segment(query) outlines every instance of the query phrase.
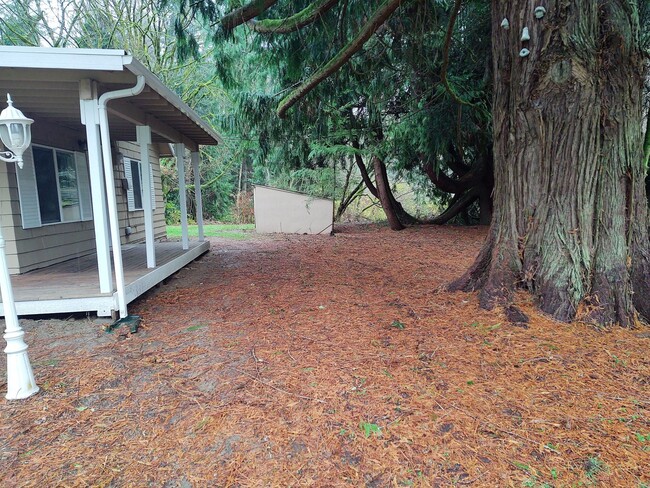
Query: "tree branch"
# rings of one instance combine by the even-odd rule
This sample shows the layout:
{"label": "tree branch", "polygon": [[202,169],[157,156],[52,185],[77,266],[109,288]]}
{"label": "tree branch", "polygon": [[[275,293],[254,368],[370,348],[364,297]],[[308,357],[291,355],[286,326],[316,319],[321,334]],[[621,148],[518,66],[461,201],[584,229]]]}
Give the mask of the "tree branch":
{"label": "tree branch", "polygon": [[251,2],[225,15],[221,20],[221,27],[226,32],[230,32],[235,28],[261,14],[277,3],[278,0],[252,0]]}
{"label": "tree branch", "polygon": [[443,62],[441,72],[441,80],[446,90],[452,98],[453,100],[462,105],[472,105],[471,103],[463,99],[458,96],[449,82],[447,75],[447,72],[449,64],[449,53],[454,29],[457,17],[460,11],[462,0],[455,0],[455,2],[451,12],[447,29],[443,51]]}
{"label": "tree branch", "polygon": [[478,192],[474,189],[471,190],[461,195],[457,195],[452,201],[450,205],[443,213],[429,221],[428,223],[439,225],[445,224],[460,213],[478,198]]}
{"label": "tree branch", "polygon": [[648,110],[648,114],[646,118],[645,131],[645,137],[643,141],[643,160],[646,171],[648,171],[648,167],[650,166],[650,110]]}
{"label": "tree branch", "polygon": [[482,168],[477,168],[471,171],[458,180],[452,178],[448,176],[443,172],[436,172],[433,167],[433,163],[429,162],[424,165],[424,169],[431,182],[441,190],[448,193],[452,193],[456,194],[461,193],[467,190],[471,187],[475,185],[481,172]]}
{"label": "tree branch", "polygon": [[289,109],[324,80],[337,71],[352,58],[352,56],[358,52],[370,38],[384,23],[405,0],[386,0],[376,11],[363,27],[356,37],[349,42],[342,50],[323,67],[317,71],[308,79],[281,101],[278,107],[277,112],[279,117],[283,118]]}
{"label": "tree branch", "polygon": [[463,176],[471,170],[471,166],[467,165],[463,160],[463,157],[454,144],[450,143],[449,146],[449,153],[451,157],[447,162],[448,167],[453,171],[459,176]]}
{"label": "tree branch", "polygon": [[335,220],[338,221],[350,205],[358,198],[363,194],[364,183],[361,180],[356,186],[344,200],[340,204],[336,212]]}
{"label": "tree branch", "polygon": [[[377,189],[374,185],[369,175],[366,167],[361,156],[357,153],[354,154],[355,161],[359,170],[364,183],[368,189],[375,198],[379,198]],[[359,151],[360,147],[358,141],[352,140],[352,146]]]}
{"label": "tree branch", "polygon": [[266,19],[253,23],[252,27],[255,32],[266,34],[284,34],[296,31],[314,22],[335,5],[340,0],[317,0],[301,11],[289,17],[281,19]]}
{"label": "tree branch", "polygon": [[378,192],[378,196],[387,218],[391,230],[399,231],[405,228],[397,216],[395,207],[393,203],[392,195],[385,165],[381,159],[374,155],[372,157],[373,165],[375,172],[376,187]]}

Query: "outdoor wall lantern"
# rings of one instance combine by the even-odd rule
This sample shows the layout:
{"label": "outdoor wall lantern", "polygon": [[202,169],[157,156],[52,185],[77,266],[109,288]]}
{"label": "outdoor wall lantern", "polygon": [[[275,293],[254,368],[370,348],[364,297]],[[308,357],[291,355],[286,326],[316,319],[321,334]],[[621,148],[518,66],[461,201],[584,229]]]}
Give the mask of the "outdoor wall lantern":
{"label": "outdoor wall lantern", "polygon": [[[24,340],[24,332],[20,326],[17,315],[5,251],[6,243],[2,234],[2,223],[0,219],[0,287],[6,327],[4,337],[8,346],[3,350],[7,356],[7,391],[6,398],[10,400],[27,398],[39,391],[27,353],[28,347]],[[13,107],[11,97],[7,94],[7,101],[8,107],[0,113],[0,138],[7,151],[0,152],[0,160],[8,162],[16,162],[20,169],[23,165],[22,155],[31,142],[31,132],[30,127],[34,120],[25,117],[22,112]]]}
{"label": "outdoor wall lantern", "polygon": [[11,96],[7,93],[7,107],[0,114],[0,139],[7,150],[0,153],[0,159],[6,162],[16,162],[21,170],[23,166],[22,155],[31,142],[31,125],[34,121],[28,118],[19,110],[14,107]]}

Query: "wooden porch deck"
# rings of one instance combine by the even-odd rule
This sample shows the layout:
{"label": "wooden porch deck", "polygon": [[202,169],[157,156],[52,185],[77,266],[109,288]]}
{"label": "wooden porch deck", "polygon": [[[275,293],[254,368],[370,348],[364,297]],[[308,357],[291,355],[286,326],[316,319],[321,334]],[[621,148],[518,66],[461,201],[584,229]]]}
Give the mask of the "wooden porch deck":
{"label": "wooden porch deck", "polygon": [[[20,275],[13,275],[11,278],[18,315],[35,315],[59,313],[92,312],[100,316],[109,316],[118,308],[116,293],[100,293],[99,287],[96,254],[91,254]],[[132,244],[122,246],[127,303],[131,302],[151,288],[201,255],[209,250],[209,242],[190,241],[188,250],[183,250],[180,242],[160,242],[155,244],[157,267],[150,269],[146,267],[146,250],[144,244]],[[0,316],[4,316],[4,308],[0,299]]]}

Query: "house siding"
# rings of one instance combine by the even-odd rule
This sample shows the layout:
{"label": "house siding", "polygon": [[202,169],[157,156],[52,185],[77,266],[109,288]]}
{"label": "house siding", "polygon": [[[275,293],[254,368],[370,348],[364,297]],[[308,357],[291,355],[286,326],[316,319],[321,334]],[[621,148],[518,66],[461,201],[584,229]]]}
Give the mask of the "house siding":
{"label": "house siding", "polygon": [[[6,250],[9,273],[14,274],[23,273],[73,258],[92,253],[95,249],[93,221],[88,221],[52,224],[23,230],[16,173],[16,164],[3,164],[0,170],[0,187],[2,203],[2,223],[6,241]],[[80,151],[79,141],[85,139],[75,132],[40,120],[38,124],[33,126],[32,137],[33,143],[71,151]]]}
{"label": "house siding", "polygon": [[[94,222],[90,221],[51,224],[23,230],[16,171],[16,166],[12,164],[0,164],[0,221],[6,244],[6,252],[9,271],[12,275],[22,273],[93,253],[95,249]],[[121,180],[124,174],[120,153],[129,158],[139,159],[139,147],[136,143],[120,142],[114,145],[114,163],[115,181],[121,240],[123,244],[141,242],[145,240],[143,211],[127,212],[126,193],[122,187]],[[38,129],[33,132],[33,143],[74,151],[80,151],[79,141],[84,141],[86,136],[38,121]],[[151,145],[150,156],[153,171],[156,202],[154,214],[154,234],[156,239],[166,237],[166,230],[164,216],[164,205],[157,148]],[[125,230],[128,225],[133,229],[132,235],[126,236]]]}
{"label": "house siding", "polygon": [[37,228],[23,229],[22,224],[19,199],[14,165],[4,165],[2,178],[3,182],[2,195],[3,232],[5,235],[7,260],[10,273],[14,274],[25,272],[76,257],[86,255],[94,251],[94,230],[93,221],[63,223],[47,225]]}
{"label": "house siding", "polygon": [[[133,142],[118,142],[114,150],[113,166],[115,177],[115,189],[117,200],[121,240],[123,244],[145,242],[145,235],[144,210],[128,211],[128,204],[127,191],[123,188],[121,179],[125,178],[123,163],[123,157],[140,161],[140,148],[138,144]],[[155,198],[156,203],[154,211],[154,239],[166,238],[166,230],[164,210],[165,206],[163,199],[160,163],[158,150],[155,145],[151,145],[149,153],[154,184]],[[126,236],[126,227],[131,227],[132,233]]]}
{"label": "house siding", "polygon": [[[2,232],[6,245],[5,250],[8,267],[11,273],[15,273],[19,266],[15,238],[15,224],[16,218],[20,221],[20,208],[18,196],[18,191],[16,185],[11,183],[10,173],[14,171],[14,165],[10,164],[0,163],[0,224],[2,228]],[[12,174],[14,182],[16,177]]]}

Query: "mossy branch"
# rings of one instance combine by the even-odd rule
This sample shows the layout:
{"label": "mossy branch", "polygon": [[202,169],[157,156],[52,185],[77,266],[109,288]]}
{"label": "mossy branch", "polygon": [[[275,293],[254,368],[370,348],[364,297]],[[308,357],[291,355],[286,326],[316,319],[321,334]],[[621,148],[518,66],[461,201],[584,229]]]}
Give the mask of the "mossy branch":
{"label": "mossy branch", "polygon": [[230,32],[241,24],[245,23],[269,9],[272,6],[277,3],[278,0],[254,0],[249,3],[241,7],[236,9],[224,16],[221,20],[221,27],[226,32]]}
{"label": "mossy branch", "polygon": [[283,118],[289,109],[318,85],[334,73],[350,60],[364,45],[370,38],[385,22],[405,0],[386,0],[369,19],[354,39],[353,39],[332,59],[323,67],[316,72],[280,102],[277,111],[279,117]]}
{"label": "mossy branch", "polygon": [[252,27],[255,32],[266,34],[284,34],[296,31],[312,23],[329,10],[339,1],[337,0],[318,0],[292,16],[280,19],[266,19],[253,23]]}
{"label": "mossy branch", "polygon": [[644,167],[647,172],[650,167],[650,112],[648,112],[648,116],[646,117],[645,132],[645,138],[643,142],[643,159]]}

